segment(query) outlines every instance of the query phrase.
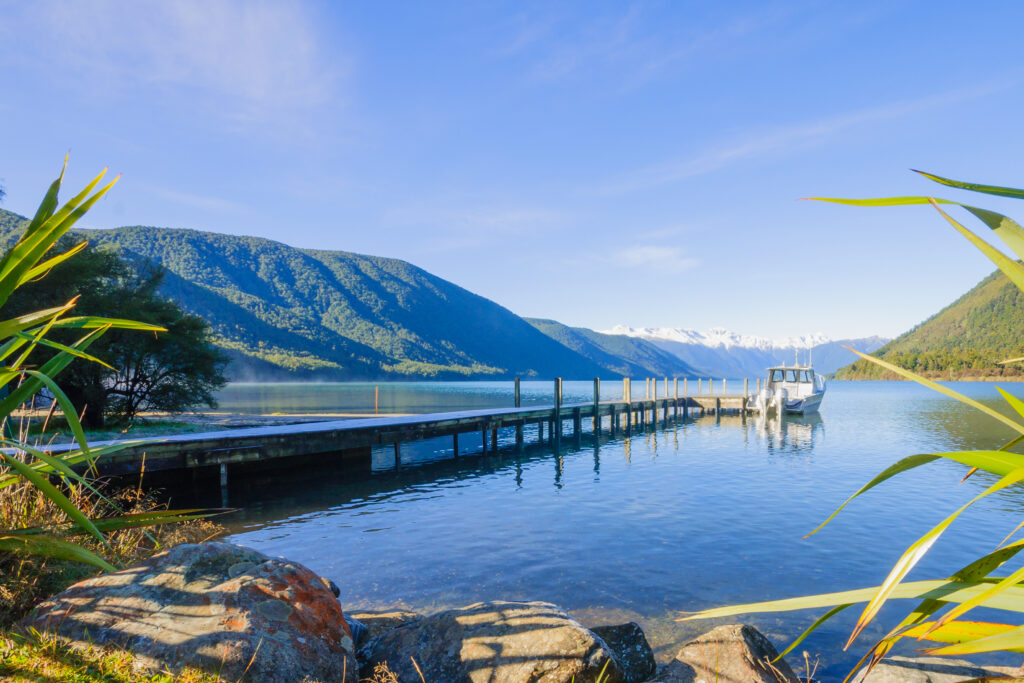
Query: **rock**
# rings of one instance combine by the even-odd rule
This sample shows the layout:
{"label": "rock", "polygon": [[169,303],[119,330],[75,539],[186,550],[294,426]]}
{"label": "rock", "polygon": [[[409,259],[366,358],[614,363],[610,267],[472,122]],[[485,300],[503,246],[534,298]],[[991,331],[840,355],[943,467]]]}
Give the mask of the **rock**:
{"label": "rock", "polygon": [[649,679],[656,672],[656,664],[653,652],[640,626],[635,621],[619,625],[594,627],[590,630],[603,640],[612,652],[623,671],[623,683],[640,683]]}
{"label": "rock", "polygon": [[619,683],[625,679],[613,654],[604,642],[555,605],[541,602],[485,602],[442,612],[411,621],[387,631],[370,641],[365,648],[364,675],[368,675],[376,665],[385,662],[401,681],[419,681],[420,677],[413,664],[414,657],[426,681],[508,683],[527,681],[550,683],[584,683],[596,681],[604,666],[607,683]]}
{"label": "rock", "polygon": [[785,661],[771,662],[778,654],[768,639],[752,626],[737,624],[720,626],[684,645],[678,652],[674,661],[662,668],[657,680],[667,683],[691,683],[721,681],[740,683],[799,683],[799,679]]}
{"label": "rock", "polygon": [[301,681],[305,678],[356,682],[357,672],[351,635],[341,609],[326,581],[302,565],[282,559],[272,559],[251,549],[224,543],[183,544],[153,557],[134,567],[83,581],[39,605],[19,626],[24,630],[49,631],[76,644],[113,644],[133,651],[140,668],[177,670],[189,665],[219,673],[226,680],[239,680],[247,668],[246,680],[269,683]]}
{"label": "rock", "polygon": [[368,633],[367,627],[357,619],[350,614],[345,616],[345,620],[349,628],[353,642],[356,648],[367,639]]}
{"label": "rock", "polygon": [[419,613],[400,611],[387,611],[385,612],[360,612],[350,615],[360,621],[368,631],[364,640],[370,640],[390,630],[422,617]]}
{"label": "rock", "polygon": [[865,677],[862,671],[853,679],[854,683],[951,683],[984,677],[1021,675],[1021,670],[998,667],[983,668],[968,661],[941,657],[932,657],[910,658],[894,656],[884,659]]}

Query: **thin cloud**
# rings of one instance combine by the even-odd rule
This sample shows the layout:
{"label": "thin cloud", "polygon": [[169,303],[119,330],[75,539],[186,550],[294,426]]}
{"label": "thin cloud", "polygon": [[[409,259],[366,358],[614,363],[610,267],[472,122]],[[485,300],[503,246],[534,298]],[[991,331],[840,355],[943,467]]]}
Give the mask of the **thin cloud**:
{"label": "thin cloud", "polygon": [[707,174],[739,162],[784,150],[822,144],[851,128],[880,121],[903,118],[936,108],[983,97],[1010,86],[1009,82],[943,92],[937,95],[902,101],[770,130],[753,137],[719,144],[694,156],[637,169],[598,189],[600,194],[617,194],[672,183]]}
{"label": "thin cloud", "polygon": [[168,188],[143,184],[137,184],[142,189],[147,190],[157,196],[175,203],[197,209],[227,213],[244,213],[249,211],[247,206],[229,200],[179,191]]}
{"label": "thin cloud", "polygon": [[383,219],[386,224],[406,226],[420,226],[429,232],[430,237],[423,249],[434,252],[456,251],[501,242],[506,242],[511,238],[522,238],[539,235],[563,228],[574,220],[568,213],[541,207],[491,207],[427,208],[410,206],[388,212]]}
{"label": "thin cloud", "polygon": [[653,269],[663,273],[679,273],[693,268],[698,265],[698,261],[691,257],[687,256],[683,249],[676,246],[654,245],[637,245],[626,248],[619,254],[617,262],[632,268],[644,268]]}
{"label": "thin cloud", "polygon": [[112,0],[81,0],[71,3],[42,2],[25,5],[19,24],[34,28],[40,37],[40,58],[55,61],[56,72],[69,74],[76,80],[85,79],[91,89],[131,96],[138,87],[173,88],[176,96],[216,102],[217,110],[228,118],[242,121],[258,119],[281,111],[319,105],[331,99],[333,89],[345,70],[322,55],[316,21],[301,5],[289,3],[245,2],[238,0],[196,0],[116,2]]}

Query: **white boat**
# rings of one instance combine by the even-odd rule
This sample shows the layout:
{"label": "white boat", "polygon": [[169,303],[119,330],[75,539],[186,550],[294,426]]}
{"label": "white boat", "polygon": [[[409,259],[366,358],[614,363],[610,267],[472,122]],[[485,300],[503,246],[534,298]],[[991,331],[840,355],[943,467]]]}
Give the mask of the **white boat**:
{"label": "white boat", "polygon": [[764,414],[773,411],[777,414],[785,413],[803,414],[817,411],[825,393],[826,385],[824,377],[815,373],[811,366],[787,366],[783,365],[768,369],[767,378],[759,393],[751,396],[747,406]]}

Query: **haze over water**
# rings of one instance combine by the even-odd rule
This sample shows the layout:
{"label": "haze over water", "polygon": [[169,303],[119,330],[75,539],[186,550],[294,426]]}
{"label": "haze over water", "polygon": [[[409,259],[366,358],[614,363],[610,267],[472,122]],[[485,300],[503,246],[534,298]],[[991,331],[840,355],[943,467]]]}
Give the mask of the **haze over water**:
{"label": "haze over water", "polygon": [[[512,432],[503,432],[500,454],[449,460],[450,438],[403,446],[404,468],[394,473],[391,447],[374,452],[374,472],[318,471],[233,481],[230,503],[242,509],[228,521],[232,541],[299,561],[339,583],[345,610],[398,608],[429,611],[485,600],[545,600],[564,606],[586,625],[639,621],[661,660],[670,658],[678,644],[716,625],[709,622],[675,623],[679,611],[877,585],[906,546],[992,480],[980,474],[959,485],[966,468],[942,461],[900,475],[854,502],[817,536],[802,538],[852,492],[898,458],[920,452],[998,447],[1010,437],[1002,427],[950,400],[910,383],[832,382],[819,416],[775,422],[735,416],[678,421],[625,436],[591,438],[588,419],[578,444],[567,430],[557,454],[550,445],[537,445],[535,428],[527,430],[525,451],[516,453]],[[951,528],[909,578],[942,578],[993,547],[1020,521],[1024,500],[1017,486],[983,500]],[[385,384],[389,412],[412,412],[511,405],[511,382]],[[859,610],[849,610],[804,642],[800,649],[822,656],[819,677],[840,679],[884,628],[893,627],[910,603],[888,608],[847,653],[841,650]],[[332,406],[331,412],[365,408],[364,393],[374,385],[234,385],[225,395],[225,408],[255,407],[272,392],[289,412],[325,411],[326,396],[349,392],[352,403]],[[733,617],[759,626],[781,651],[820,611]],[[957,390],[996,406],[1000,402],[992,383],[954,383]],[[549,382],[524,383],[524,404],[546,402]],[[566,383],[566,400],[590,400],[591,384]],[[479,451],[480,435],[461,435],[461,451]],[[621,384],[605,383],[608,398],[619,396]],[[1019,396],[1024,388],[1010,383],[1006,388]]]}

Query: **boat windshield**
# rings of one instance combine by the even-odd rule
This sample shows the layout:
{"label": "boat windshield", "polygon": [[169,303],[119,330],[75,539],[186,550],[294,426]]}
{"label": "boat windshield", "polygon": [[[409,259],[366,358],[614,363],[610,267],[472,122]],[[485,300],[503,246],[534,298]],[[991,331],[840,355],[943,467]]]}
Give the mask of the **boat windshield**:
{"label": "boat windshield", "polygon": [[769,382],[774,383],[779,383],[783,382],[796,383],[800,382],[807,383],[813,382],[813,378],[810,370],[788,369],[772,369],[770,373]]}

